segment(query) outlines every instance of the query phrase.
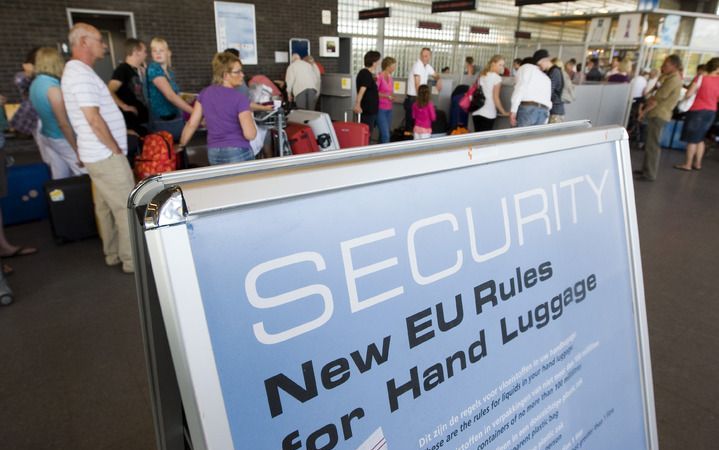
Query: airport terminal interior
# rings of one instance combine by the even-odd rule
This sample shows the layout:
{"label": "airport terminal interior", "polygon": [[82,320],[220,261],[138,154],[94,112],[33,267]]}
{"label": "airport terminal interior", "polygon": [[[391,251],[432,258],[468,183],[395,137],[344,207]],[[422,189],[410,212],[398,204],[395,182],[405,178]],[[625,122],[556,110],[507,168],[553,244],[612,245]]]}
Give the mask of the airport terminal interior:
{"label": "airport terminal interior", "polygon": [[[237,1],[155,1],[39,0],[31,3],[11,1],[0,4],[0,34],[6,44],[0,50],[0,98],[5,103],[0,119],[3,135],[7,185],[5,198],[0,199],[5,238],[17,248],[1,259],[5,286],[0,285],[0,448],[23,450],[48,449],[95,450],[99,449],[182,450],[194,448],[229,449],[348,449],[439,450],[439,438],[426,436],[410,442],[401,441],[385,423],[369,439],[353,437],[351,426],[373,421],[371,410],[356,409],[335,428],[304,429],[298,424],[322,425],[324,408],[313,409],[312,386],[321,399],[333,398],[325,407],[337,419],[335,404],[343,402],[340,392],[351,392],[350,384],[379,375],[381,389],[391,390],[381,368],[357,375],[342,365],[362,358],[357,354],[322,367],[316,362],[317,380],[307,378],[313,366],[282,375],[268,372],[261,394],[266,391],[272,415],[259,408],[257,423],[281,424],[299,429],[296,437],[283,430],[267,441],[251,432],[242,436],[243,425],[230,424],[234,446],[216,444],[223,440],[201,434],[230,433],[201,419],[207,410],[198,411],[194,394],[205,392],[205,379],[189,388],[187,380],[174,372],[185,370],[186,361],[179,355],[173,322],[160,314],[160,296],[164,313],[169,315],[159,267],[150,268],[149,259],[156,245],[138,239],[137,231],[150,226],[144,218],[147,202],[128,211],[135,263],[109,259],[95,225],[109,222],[97,217],[100,189],[92,160],[86,160],[90,179],[95,183],[91,192],[87,182],[87,193],[95,198],[84,211],[78,206],[64,213],[68,216],[92,215],[93,231],[80,239],[64,239],[58,235],[57,197],[63,195],[49,178],[56,172],[44,153],[53,149],[35,121],[32,132],[24,133],[14,114],[20,114],[30,97],[19,91],[18,78],[26,68],[28,51],[37,47],[48,48],[64,61],[78,58],[81,41],[101,52],[92,59],[97,79],[112,88],[117,68],[140,44],[124,45],[127,38],[139,39],[148,59],[142,62],[139,80],[147,83],[144,67],[155,59],[154,38],[160,37],[172,56],[172,74],[164,69],[173,84],[154,90],[167,97],[182,119],[174,141],[175,148],[186,156],[172,161],[179,169],[166,175],[191,174],[177,182],[192,184],[192,174],[205,181],[213,169],[229,168],[227,174],[242,174],[242,167],[256,165],[262,169],[251,178],[292,169],[293,158],[327,157],[315,164],[335,164],[329,155],[353,154],[341,163],[352,164],[363,161],[362,152],[380,152],[385,157],[413,154],[402,149],[402,143],[415,145],[417,140],[425,139],[417,154],[438,155],[447,152],[446,171],[453,170],[455,142],[471,142],[472,137],[487,133],[489,145],[479,139],[466,150],[470,160],[488,155],[492,164],[508,164],[522,157],[522,150],[512,147],[512,141],[523,142],[520,134],[529,107],[547,114],[535,125],[546,131],[546,137],[560,141],[596,128],[620,133],[617,148],[636,173],[620,172],[616,192],[630,194],[633,198],[620,200],[621,214],[628,213],[628,228],[636,206],[638,248],[621,234],[616,245],[631,246],[629,260],[640,263],[642,272],[631,284],[633,294],[624,299],[632,317],[613,317],[611,311],[603,310],[594,317],[582,318],[590,323],[595,319],[603,328],[600,333],[624,335],[629,325],[631,339],[620,345],[638,358],[629,362],[617,352],[602,353],[602,344],[596,352],[608,358],[599,366],[593,366],[588,351],[582,372],[586,384],[602,379],[612,390],[569,400],[575,390],[588,393],[592,388],[578,383],[568,392],[568,383],[555,385],[556,391],[564,392],[566,405],[550,403],[552,391],[546,391],[532,421],[532,429],[511,428],[516,435],[501,435],[504,429],[496,424],[506,419],[509,430],[511,413],[502,419],[491,415],[493,433],[485,431],[482,440],[470,440],[470,426],[457,424],[454,442],[450,442],[453,410],[446,410],[450,421],[450,434],[444,433],[444,449],[564,449],[587,448],[603,450],[641,448],[709,450],[719,448],[715,438],[719,425],[719,359],[717,355],[719,340],[715,325],[719,322],[719,295],[714,283],[718,266],[719,240],[719,119],[716,115],[719,71],[719,4],[716,0],[696,1],[672,0],[593,0],[561,1],[483,0],[467,1],[395,0],[280,0],[269,2]],[[195,135],[185,135],[195,119],[198,105],[211,97],[202,90],[213,83],[236,88],[246,84],[251,88],[241,96],[244,109],[232,119],[242,132],[248,117],[259,135],[241,138],[252,142],[256,163],[217,160],[212,148],[211,112],[205,111],[205,122],[197,118]],[[417,405],[450,405],[456,409],[488,391],[482,380],[482,369],[470,365],[467,369],[434,382],[426,373],[421,395],[419,383],[415,391],[408,388],[401,394],[399,411],[413,433],[415,425],[446,414],[402,407],[410,404],[411,391]],[[383,108],[381,90],[378,97],[379,111],[389,111],[384,119],[377,115],[377,122],[365,127],[367,112],[368,89],[360,86],[362,69],[371,68],[375,79],[381,78],[387,57],[393,79]],[[528,73],[527,65],[541,77],[558,66],[562,85],[546,106],[541,105],[544,97],[535,95],[536,82],[517,99],[522,75]],[[299,62],[318,69],[312,107],[301,108],[304,97],[293,90],[289,67]],[[604,398],[616,398],[616,405],[633,396],[642,399],[632,419],[617,425],[611,414],[623,417],[618,405],[597,422],[581,422]],[[358,279],[398,264],[363,255],[364,269],[342,259],[360,245],[359,239],[342,242],[340,261]],[[249,325],[268,353],[260,352],[245,366],[267,367],[262,355],[270,355],[272,345],[289,339],[285,334],[293,332],[292,338],[307,332],[294,328],[282,334],[263,331],[265,342],[259,336],[264,324],[251,322],[267,316],[252,316]],[[695,92],[694,105],[714,94],[712,111],[698,111],[708,118],[699,138],[693,141],[688,127],[698,116],[691,104],[681,111],[687,92]],[[571,332],[573,325],[566,320],[579,314],[565,300],[565,317],[548,322],[547,328],[527,331],[537,336],[555,332],[557,338]],[[476,107],[469,88],[491,73],[497,79],[492,92],[481,99],[484,106]],[[296,301],[300,294],[263,298],[257,294],[246,301],[256,308],[270,308]],[[528,173],[516,172],[503,181],[509,193],[525,179],[561,169],[556,167],[535,167]],[[136,170],[146,153],[132,136],[122,150],[138,153],[124,165],[135,164],[133,184],[150,174]],[[326,141],[314,127],[300,125],[298,111],[332,121]],[[452,321],[441,324],[455,313],[452,306],[444,319],[439,312],[438,338],[425,347],[429,353],[451,335]],[[489,197],[502,190],[488,187],[483,191],[469,180],[464,193],[448,192],[447,196]],[[429,322],[419,322],[434,310],[437,299],[430,299],[426,316],[414,316],[416,337],[429,340]],[[279,230],[276,238],[281,242],[283,226],[249,219],[255,230],[246,230],[247,235],[267,236],[262,228]],[[41,166],[44,178],[36,185],[20,178],[19,169]],[[267,193],[249,193],[270,205],[289,188],[267,186]],[[386,201],[382,192],[368,191],[376,195],[357,202],[358,211]],[[423,277],[410,253],[411,274],[428,286],[446,275]],[[435,115],[428,128],[421,127],[422,115],[416,111],[426,106],[423,92]],[[313,150],[299,149],[302,140],[289,133],[290,129],[312,134]],[[486,104],[494,110],[488,127],[462,105],[462,101],[486,116]],[[553,200],[544,196],[544,213],[525,220],[541,223],[546,217],[547,235],[551,224],[546,205]],[[420,76],[414,69],[420,64],[427,48],[432,71]],[[76,40],[67,33],[78,28],[78,23],[90,24],[89,33]],[[575,256],[567,264],[581,266],[593,262],[591,254]],[[604,239],[592,233],[618,232],[591,228],[582,238],[588,242]],[[380,292],[387,287],[385,278],[375,286],[359,284],[361,290]],[[357,300],[357,284],[353,298],[350,290],[353,314],[368,306]],[[505,159],[492,148],[500,145],[519,153]],[[634,378],[617,379],[625,367],[638,367]],[[317,346],[344,345],[343,338],[333,336]],[[664,98],[672,76],[676,81],[676,91],[671,100]],[[568,164],[582,165],[581,148],[576,148]],[[697,148],[706,149],[703,159],[686,160]],[[302,227],[304,209],[287,222]],[[307,239],[323,243],[323,230],[315,230]],[[515,367],[500,355],[495,364],[514,368],[501,377],[509,376]],[[255,396],[242,391],[244,383],[237,383],[243,401],[254,401]],[[457,387],[461,381],[481,388],[473,393]],[[647,168],[656,146],[660,156],[654,168]],[[71,102],[65,99],[70,125],[75,128]],[[240,56],[221,57],[226,48],[237,48]],[[422,202],[409,189],[405,189],[408,203]],[[129,112],[113,90],[118,112]],[[351,398],[372,398],[373,394],[357,390]],[[361,130],[366,141],[356,145],[354,130]],[[510,209],[520,215],[520,204],[516,194]],[[571,214],[567,212],[561,226],[571,230]],[[231,414],[235,414],[228,392],[223,400]],[[374,225],[374,218],[357,215],[357,221]],[[327,222],[326,236],[335,236],[334,223]],[[67,97],[64,74],[57,90]],[[285,412],[271,408],[273,404],[291,405]],[[322,289],[314,285],[305,287],[321,297]],[[278,255],[281,247],[272,242],[266,246]],[[576,179],[561,186],[570,186],[574,202]],[[417,227],[438,226],[447,217]],[[349,137],[340,134],[343,123],[351,130]],[[385,120],[388,143],[383,136],[380,120]],[[658,110],[665,107],[667,118],[657,119]],[[248,252],[248,259],[264,251],[256,248]],[[28,76],[34,84],[45,71]],[[30,212],[29,204],[40,205],[39,213]],[[189,202],[178,207],[186,212],[194,206]],[[291,350],[276,358],[295,358]],[[531,354],[531,339],[521,340]],[[217,72],[218,64],[228,64],[228,70]],[[298,353],[310,351],[311,345],[295,349]],[[160,121],[150,109],[148,121]],[[350,274],[341,276],[341,283],[350,283]],[[610,430],[618,430],[619,436],[603,436]],[[408,104],[414,127],[406,119]],[[398,415],[387,414],[382,421],[388,422]],[[96,31],[99,38],[96,44],[89,44]],[[635,273],[628,269],[626,279],[631,281]],[[367,345],[369,336],[354,342]],[[443,356],[456,348],[439,349]],[[537,324],[541,322],[538,309],[534,311]],[[338,211],[347,213],[347,206],[337,206]],[[5,246],[0,234],[0,256]],[[264,109],[249,110],[261,102]],[[551,423],[552,417],[561,417],[560,423]],[[560,230],[558,211],[555,235]],[[272,397],[272,382],[279,386]],[[531,140],[525,151],[543,151],[531,148]],[[556,80],[548,75],[547,87]],[[545,142],[538,131],[536,142]],[[367,443],[374,439],[379,443],[374,447]],[[551,407],[557,407],[557,416],[552,415]],[[629,430],[633,421],[640,428]],[[475,296],[484,291],[475,286]],[[602,192],[590,181],[595,193]],[[152,96],[145,86],[144,97]],[[246,422],[254,424],[255,418],[249,417]],[[286,248],[298,249],[294,242]],[[110,216],[107,203],[103,211]],[[341,306],[334,311],[339,318]],[[554,203],[558,194],[554,185]],[[297,356],[299,365],[305,356]],[[440,391],[442,397],[430,397]],[[498,69],[497,60],[505,62]],[[568,122],[576,122],[573,130]],[[506,199],[503,212],[507,216]],[[387,237],[371,237],[376,241]],[[309,152],[313,155],[292,155]],[[74,132],[80,138],[82,130]]]}

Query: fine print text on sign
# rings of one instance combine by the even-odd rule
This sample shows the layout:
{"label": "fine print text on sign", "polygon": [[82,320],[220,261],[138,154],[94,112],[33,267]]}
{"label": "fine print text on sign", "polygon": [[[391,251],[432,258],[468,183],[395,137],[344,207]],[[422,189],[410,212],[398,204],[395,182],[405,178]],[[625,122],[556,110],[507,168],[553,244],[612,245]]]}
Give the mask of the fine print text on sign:
{"label": "fine print text on sign", "polygon": [[213,350],[235,448],[328,449],[413,449],[417,450],[647,448],[626,230],[614,144],[600,144],[574,151],[552,153],[256,205],[192,219],[188,228]]}

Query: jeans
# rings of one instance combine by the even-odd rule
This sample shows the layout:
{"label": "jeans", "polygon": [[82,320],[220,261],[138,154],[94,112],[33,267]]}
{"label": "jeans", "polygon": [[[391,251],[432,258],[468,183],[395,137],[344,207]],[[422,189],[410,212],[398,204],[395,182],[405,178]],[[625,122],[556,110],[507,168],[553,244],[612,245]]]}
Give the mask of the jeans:
{"label": "jeans", "polygon": [[685,121],[680,139],[690,144],[694,144],[703,142],[706,135],[713,125],[716,112],[711,110],[693,110],[686,113],[685,117]]}
{"label": "jeans", "polygon": [[173,139],[176,143],[179,142],[185,123],[181,114],[175,117],[167,120],[163,119],[158,119],[151,121],[150,126],[151,132],[166,131],[172,135]]}
{"label": "jeans", "polygon": [[392,109],[388,109],[386,110],[380,109],[377,116],[377,124],[379,131],[380,139],[380,143],[386,143],[390,142],[390,132],[392,120]]}
{"label": "jeans", "polygon": [[518,127],[537,125],[546,124],[549,116],[549,109],[536,106],[520,105],[517,112],[516,118]]}
{"label": "jeans", "polygon": [[254,160],[254,153],[251,148],[227,147],[222,147],[218,148],[208,148],[208,159],[210,165],[215,165],[233,163]]}

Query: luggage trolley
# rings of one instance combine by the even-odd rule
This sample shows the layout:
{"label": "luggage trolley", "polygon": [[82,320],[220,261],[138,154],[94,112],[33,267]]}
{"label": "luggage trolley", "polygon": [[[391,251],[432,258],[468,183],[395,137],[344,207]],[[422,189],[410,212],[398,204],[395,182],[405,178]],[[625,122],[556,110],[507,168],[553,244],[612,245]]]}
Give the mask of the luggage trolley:
{"label": "luggage trolley", "polygon": [[255,119],[256,123],[272,128],[272,133],[275,156],[283,157],[292,155],[288,137],[285,129],[287,124],[285,112],[283,107],[280,107],[268,112],[259,112],[255,114]]}

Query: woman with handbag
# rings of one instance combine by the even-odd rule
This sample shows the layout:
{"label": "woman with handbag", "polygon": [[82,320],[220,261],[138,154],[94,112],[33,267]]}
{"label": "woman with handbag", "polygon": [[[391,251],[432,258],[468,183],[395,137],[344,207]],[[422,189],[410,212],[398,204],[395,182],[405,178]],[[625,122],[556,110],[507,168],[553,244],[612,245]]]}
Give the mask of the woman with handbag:
{"label": "woman with handbag", "polygon": [[154,37],[150,43],[152,60],[147,69],[147,74],[146,78],[150,116],[150,128],[154,131],[167,131],[171,133],[175,141],[179,141],[184,124],[181,112],[191,114],[193,109],[179,94],[179,88],[175,80],[174,73],[171,68],[171,52],[167,43],[163,38]]}
{"label": "woman with handbag", "polygon": [[[509,114],[504,108],[500,101],[501,81],[501,74],[504,73],[505,61],[503,55],[494,55],[485,66],[476,82],[477,89],[481,89],[484,95],[484,104],[473,112],[472,116],[475,132],[492,130],[497,116],[508,116]],[[470,105],[470,113],[472,107]]]}
{"label": "woman with handbag", "polygon": [[714,122],[717,111],[717,104],[719,100],[719,57],[714,57],[706,65],[707,74],[696,77],[687,91],[685,98],[689,98],[696,95],[692,104],[685,116],[685,121],[680,140],[687,142],[686,157],[684,164],[673,166],[677,169],[685,171],[701,170],[705,149],[704,138]]}

